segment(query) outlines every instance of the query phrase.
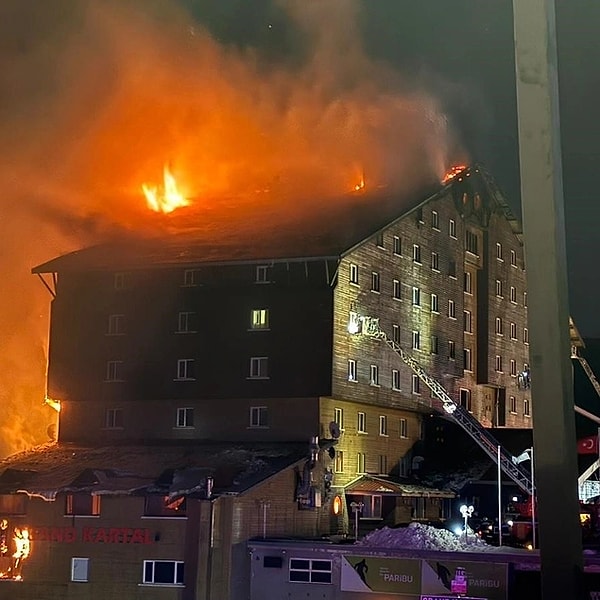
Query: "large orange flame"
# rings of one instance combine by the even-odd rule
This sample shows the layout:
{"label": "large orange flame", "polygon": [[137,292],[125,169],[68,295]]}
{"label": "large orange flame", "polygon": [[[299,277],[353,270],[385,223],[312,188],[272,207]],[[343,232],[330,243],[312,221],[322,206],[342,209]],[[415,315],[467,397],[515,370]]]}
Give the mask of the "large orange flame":
{"label": "large orange flame", "polygon": [[442,184],[445,185],[467,168],[467,165],[462,164],[458,164],[450,167],[450,168],[445,174],[442,180]]}
{"label": "large orange flame", "polygon": [[163,172],[163,186],[153,186],[146,184],[141,185],[144,193],[148,207],[156,212],[169,213],[178,208],[188,206],[191,202],[178,191],[176,180],[166,165]]}

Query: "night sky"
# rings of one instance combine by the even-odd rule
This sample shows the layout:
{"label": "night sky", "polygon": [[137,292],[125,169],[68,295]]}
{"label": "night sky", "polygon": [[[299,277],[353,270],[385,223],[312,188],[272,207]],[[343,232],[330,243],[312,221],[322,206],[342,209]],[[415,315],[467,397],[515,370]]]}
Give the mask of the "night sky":
{"label": "night sky", "polygon": [[[430,91],[442,101],[447,114],[472,158],[483,163],[492,172],[514,211],[520,215],[520,197],[512,10],[511,0],[426,0],[419,2],[399,0],[364,0],[360,3],[363,40],[370,55],[393,65],[403,76]],[[600,276],[591,263],[600,250],[595,224],[600,220],[596,187],[600,110],[597,98],[600,88],[600,73],[597,66],[600,55],[600,40],[596,27],[600,20],[600,3],[583,0],[557,0],[561,125],[571,312],[583,336],[600,337],[600,320],[596,316],[597,297],[600,293]],[[302,53],[303,41],[291,27],[279,3],[268,0],[184,0],[184,5],[223,43],[257,47],[266,58],[275,61],[295,61]]]}

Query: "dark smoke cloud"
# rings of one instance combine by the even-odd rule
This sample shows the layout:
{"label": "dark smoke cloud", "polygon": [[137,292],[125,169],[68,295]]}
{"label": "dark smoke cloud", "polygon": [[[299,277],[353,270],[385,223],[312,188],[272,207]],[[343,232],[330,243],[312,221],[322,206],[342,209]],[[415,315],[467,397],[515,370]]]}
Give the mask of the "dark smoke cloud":
{"label": "dark smoke cloud", "polygon": [[43,406],[49,294],[30,273],[31,267],[61,253],[128,232],[155,230],[163,222],[146,208],[140,192],[141,182],[155,182],[168,162],[187,196],[193,197],[205,220],[219,207],[219,198],[235,198],[242,210],[267,205],[282,213],[304,199],[307,211],[316,209],[310,198],[348,197],[364,173],[367,180],[366,201],[372,188],[408,193],[441,176],[456,148],[439,101],[386,66],[368,59],[360,42],[358,3],[345,0],[281,1],[306,48],[305,61],[267,63],[257,50],[223,45],[170,1],[130,0],[4,0],[0,5],[0,124],[2,204],[0,227],[4,284],[0,314],[0,394],[5,416],[0,427],[0,455],[46,440],[46,428],[54,419],[50,408]]}

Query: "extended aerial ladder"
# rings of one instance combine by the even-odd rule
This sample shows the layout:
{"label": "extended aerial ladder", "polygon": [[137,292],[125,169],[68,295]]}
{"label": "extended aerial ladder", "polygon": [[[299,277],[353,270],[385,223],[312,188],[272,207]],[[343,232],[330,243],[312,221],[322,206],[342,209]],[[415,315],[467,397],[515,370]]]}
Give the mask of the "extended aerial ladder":
{"label": "extended aerial ladder", "polygon": [[433,393],[441,402],[444,410],[483,450],[494,462],[499,463],[501,470],[517,484],[526,494],[532,494],[534,491],[530,473],[521,467],[515,457],[500,445],[496,439],[464,408],[453,400],[441,384],[426,371],[415,358],[408,353],[397,343],[388,337],[379,324],[379,318],[361,315],[351,310],[348,331],[352,334],[360,334],[384,341],[419,378]]}

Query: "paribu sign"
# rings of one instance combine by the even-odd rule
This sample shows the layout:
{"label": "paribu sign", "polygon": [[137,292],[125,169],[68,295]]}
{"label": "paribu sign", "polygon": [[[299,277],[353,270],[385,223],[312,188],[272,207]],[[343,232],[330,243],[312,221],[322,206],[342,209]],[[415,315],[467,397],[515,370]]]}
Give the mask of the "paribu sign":
{"label": "paribu sign", "polygon": [[73,527],[41,527],[31,529],[31,539],[40,542],[58,542],[71,543],[75,542],[94,543],[139,544],[151,544],[155,542],[149,529],[137,528],[124,528],[86,527],[79,528]]}
{"label": "paribu sign", "polygon": [[488,600],[507,600],[507,564],[469,561],[390,558],[363,555],[357,556],[343,556],[341,578],[341,590],[348,591],[378,594],[382,593],[404,595],[404,600],[439,599],[456,596],[460,584],[460,594],[469,598],[484,598]]}

